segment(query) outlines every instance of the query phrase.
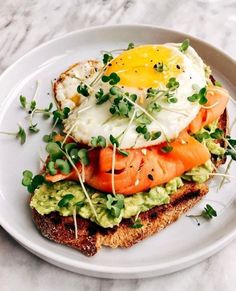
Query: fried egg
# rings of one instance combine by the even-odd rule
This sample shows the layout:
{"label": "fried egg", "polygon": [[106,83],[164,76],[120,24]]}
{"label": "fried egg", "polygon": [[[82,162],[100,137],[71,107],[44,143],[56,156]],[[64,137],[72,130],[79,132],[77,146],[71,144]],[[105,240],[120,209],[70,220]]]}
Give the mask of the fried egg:
{"label": "fried egg", "polygon": [[[81,142],[89,145],[92,138],[100,135],[106,138],[108,145],[110,142],[109,136],[120,137],[120,148],[136,148],[145,147],[158,144],[167,140],[176,138],[182,130],[188,126],[190,122],[194,119],[200,109],[200,105],[196,102],[190,102],[186,99],[196,92],[196,88],[201,88],[206,87],[205,66],[202,60],[193,48],[189,46],[186,52],[179,51],[180,44],[174,44],[170,43],[162,45],[144,45],[123,52],[111,61],[104,72],[102,63],[97,61],[89,61],[78,64],[74,66],[61,75],[55,86],[55,96],[62,108],[67,107],[71,108],[71,113],[64,123],[64,131],[73,137],[77,142]],[[111,102],[109,100],[102,104],[98,105],[95,95],[100,88],[107,94],[111,86],[107,83],[102,82],[100,75],[102,74],[108,76],[112,73],[116,73],[120,77],[120,81],[116,85],[124,92],[137,95],[135,107],[135,114],[133,118],[115,117],[110,113]],[[151,117],[151,123],[146,126],[150,133],[160,131],[161,135],[158,139],[152,140],[147,140],[136,131],[137,126],[136,119],[138,115],[142,114],[146,115],[147,95],[147,90],[150,88],[162,90],[167,90],[166,86],[170,78],[174,78],[179,82],[179,86],[175,92],[176,103],[168,102],[166,97],[158,99],[158,104],[163,108],[159,111],[154,111],[150,113]],[[84,97],[77,93],[77,86],[82,82],[88,85],[90,96]],[[164,66],[164,70],[160,71],[156,69],[159,65]],[[92,82],[97,78],[97,83]],[[90,87],[89,85],[95,83]]]}

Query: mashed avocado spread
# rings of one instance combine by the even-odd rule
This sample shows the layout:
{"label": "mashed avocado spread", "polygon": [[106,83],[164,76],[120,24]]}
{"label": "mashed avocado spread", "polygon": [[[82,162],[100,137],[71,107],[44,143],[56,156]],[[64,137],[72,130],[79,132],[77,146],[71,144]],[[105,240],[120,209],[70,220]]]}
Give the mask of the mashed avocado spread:
{"label": "mashed avocado spread", "polygon": [[[63,216],[71,216],[75,212],[85,219],[89,219],[94,222],[105,228],[109,228],[119,224],[123,218],[131,218],[156,206],[170,203],[170,196],[177,191],[177,189],[183,186],[183,180],[192,181],[199,183],[203,183],[209,179],[209,174],[213,172],[214,168],[213,164],[210,159],[205,164],[190,170],[181,177],[177,177],[163,185],[155,187],[146,192],[141,192],[131,196],[124,197],[124,206],[121,210],[118,216],[114,216],[107,206],[108,199],[106,194],[97,191],[91,188],[87,188],[89,195],[97,214],[97,219],[92,211],[90,206],[81,187],[78,183],[70,181],[62,181],[51,184],[43,184],[35,191],[30,204],[31,207],[36,209],[39,214],[44,215],[55,211],[59,212]],[[225,150],[213,141],[214,139],[209,138],[200,141],[205,144],[211,153],[220,156],[224,154]],[[206,128],[201,130],[198,134],[202,134],[204,131],[213,132],[217,126],[217,121]],[[70,195],[70,200],[63,206],[59,206],[61,201],[66,195]]]}
{"label": "mashed avocado spread", "polygon": [[[112,216],[110,211],[106,208],[107,198],[107,194],[97,192],[93,189],[87,189],[97,214],[97,220],[95,217],[88,203],[81,187],[78,183],[70,181],[63,181],[52,184],[43,184],[40,188],[36,190],[30,204],[31,207],[36,209],[41,215],[48,214],[54,211],[58,211],[63,216],[67,216],[72,215],[75,208],[76,208],[76,213],[82,217],[93,221],[105,228],[114,226],[119,224],[122,218],[129,218],[138,214],[138,213],[146,211],[156,206],[169,203],[170,195],[183,185],[182,178],[177,177],[163,186],[158,186],[153,188],[147,192],[138,193],[132,196],[124,197],[124,207],[121,211],[119,217]],[[59,207],[58,204],[64,196],[69,194],[73,194],[74,198],[70,200],[66,207]],[[74,205],[79,202],[84,202],[80,208]]]}

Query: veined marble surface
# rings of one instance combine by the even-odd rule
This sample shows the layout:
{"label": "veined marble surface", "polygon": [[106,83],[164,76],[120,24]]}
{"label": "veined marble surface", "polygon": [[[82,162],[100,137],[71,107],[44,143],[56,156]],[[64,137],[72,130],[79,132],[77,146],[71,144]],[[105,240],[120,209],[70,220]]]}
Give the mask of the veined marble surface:
{"label": "veined marble surface", "polygon": [[[196,1],[176,0],[73,0],[42,0],[38,1],[24,0],[0,0],[0,73],[8,66],[29,50],[42,43],[55,37],[80,28],[97,25],[127,23],[138,23],[153,24],[186,32],[206,40],[236,58],[236,0],[200,0]],[[0,228],[0,291],[19,290],[29,291],[48,290],[87,290],[125,290],[162,290],[183,291],[187,290],[228,291],[235,290],[236,278],[236,242],[232,243],[221,252],[207,260],[188,269],[166,276],[140,280],[109,280],[92,278],[75,274],[62,270],[47,263],[29,253],[10,237],[4,230]]]}

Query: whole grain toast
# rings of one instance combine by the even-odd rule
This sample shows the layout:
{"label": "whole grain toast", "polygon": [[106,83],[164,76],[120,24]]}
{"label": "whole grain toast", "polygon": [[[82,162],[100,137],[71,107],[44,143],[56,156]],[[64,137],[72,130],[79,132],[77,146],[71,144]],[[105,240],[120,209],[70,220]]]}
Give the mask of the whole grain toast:
{"label": "whole grain toast", "polygon": [[[32,211],[32,216],[36,226],[43,236],[58,243],[70,246],[79,250],[84,254],[88,256],[92,256],[96,254],[101,247],[104,246],[115,248],[119,247],[124,248],[128,248],[140,241],[160,231],[170,224],[178,219],[182,214],[186,212],[201,200],[208,192],[208,187],[205,183],[199,184],[192,182],[186,182],[177,192],[171,195],[171,200],[169,204],[154,207],[148,211],[144,212],[139,215],[143,225],[142,228],[131,228],[133,221],[132,219],[123,219],[119,226],[111,229],[105,229],[92,222],[77,215],[76,219],[78,227],[77,240],[75,237],[75,230],[73,216],[66,217],[60,216],[58,212],[53,212],[47,215],[40,215],[34,208]],[[222,129],[226,136],[227,132],[227,125],[228,119],[227,112],[225,109],[218,122],[218,127]],[[212,155],[212,160],[217,168],[226,161],[225,157],[219,160],[216,156]],[[215,141],[223,146],[225,145],[223,140]]]}

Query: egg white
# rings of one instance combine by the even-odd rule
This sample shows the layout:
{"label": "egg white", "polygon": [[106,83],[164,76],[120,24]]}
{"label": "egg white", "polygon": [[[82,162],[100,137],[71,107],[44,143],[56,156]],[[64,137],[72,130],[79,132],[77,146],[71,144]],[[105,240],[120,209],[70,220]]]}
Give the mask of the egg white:
{"label": "egg white", "polygon": [[[146,140],[136,132],[136,126],[135,121],[128,127],[130,119],[117,117],[113,119],[109,109],[111,105],[109,101],[100,105],[96,104],[95,94],[100,87],[106,92],[110,91],[107,83],[99,82],[94,86],[90,97],[80,97],[79,104],[73,101],[73,97],[77,94],[77,87],[81,81],[71,76],[74,74],[87,83],[90,84],[102,68],[102,63],[89,61],[78,64],[66,72],[64,80],[57,85],[56,98],[62,107],[70,107],[72,111],[68,118],[64,123],[64,129],[65,133],[69,133],[77,142],[81,142],[85,144],[90,144],[92,137],[100,135],[106,138],[108,145],[110,142],[110,134],[117,138],[122,132],[126,132],[121,142],[120,148],[139,148],[159,144],[165,141],[167,136],[170,140],[176,138],[183,129],[186,128],[195,117],[199,111],[200,107],[198,103],[188,102],[187,97],[195,93],[192,85],[196,85],[200,88],[206,86],[205,70],[205,66],[202,60],[193,48],[189,47],[186,53],[180,53],[179,48],[180,44],[165,44],[165,46],[175,51],[176,55],[180,54],[183,59],[183,72],[179,74],[176,78],[180,85],[176,92],[177,103],[169,103],[164,100],[158,103],[165,108],[160,111],[151,113],[155,120],[151,124],[147,126],[150,132],[162,131],[162,135],[158,139],[151,141]],[[129,87],[123,86],[124,92],[135,93],[138,97],[142,96],[145,98],[148,88]]]}

